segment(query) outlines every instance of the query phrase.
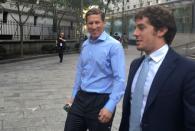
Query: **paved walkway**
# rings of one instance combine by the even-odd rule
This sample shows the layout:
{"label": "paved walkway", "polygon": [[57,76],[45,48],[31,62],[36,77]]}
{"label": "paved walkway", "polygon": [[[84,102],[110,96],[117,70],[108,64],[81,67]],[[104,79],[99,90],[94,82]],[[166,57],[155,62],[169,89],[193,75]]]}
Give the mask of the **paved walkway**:
{"label": "paved walkway", "polygon": [[[58,56],[43,58],[36,59],[4,64],[0,64],[0,131],[63,131],[65,119],[67,114],[62,108],[64,104],[65,99],[71,96],[72,86],[74,81],[75,75],[75,68],[78,54],[70,54],[64,56],[64,63],[58,63],[59,61]],[[125,51],[126,57],[126,64],[127,76],[128,74],[129,65],[133,58],[139,57],[140,53],[136,51],[135,46],[131,46]],[[113,124],[112,131],[117,131],[120,122],[121,114],[121,101],[118,106]]]}

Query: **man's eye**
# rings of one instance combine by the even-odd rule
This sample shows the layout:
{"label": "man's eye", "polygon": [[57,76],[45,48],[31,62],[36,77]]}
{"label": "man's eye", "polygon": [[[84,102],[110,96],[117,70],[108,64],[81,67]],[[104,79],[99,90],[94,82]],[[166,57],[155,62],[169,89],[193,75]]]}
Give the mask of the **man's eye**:
{"label": "man's eye", "polygon": [[137,28],[141,29],[139,30],[144,30],[145,27],[141,26]]}

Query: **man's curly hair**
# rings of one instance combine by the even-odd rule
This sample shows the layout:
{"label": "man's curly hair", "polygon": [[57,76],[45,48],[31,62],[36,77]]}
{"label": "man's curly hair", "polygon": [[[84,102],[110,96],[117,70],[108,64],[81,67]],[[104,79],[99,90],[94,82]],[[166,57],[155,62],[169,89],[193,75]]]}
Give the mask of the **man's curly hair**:
{"label": "man's curly hair", "polygon": [[144,8],[145,9],[139,11],[135,16],[135,20],[140,19],[144,18],[142,17],[147,17],[151,25],[154,26],[155,30],[160,30],[162,28],[166,28],[169,30],[165,33],[164,38],[165,42],[170,45],[174,38],[177,30],[175,21],[174,17],[172,13],[169,9],[162,6],[157,5],[155,6],[151,6]]}

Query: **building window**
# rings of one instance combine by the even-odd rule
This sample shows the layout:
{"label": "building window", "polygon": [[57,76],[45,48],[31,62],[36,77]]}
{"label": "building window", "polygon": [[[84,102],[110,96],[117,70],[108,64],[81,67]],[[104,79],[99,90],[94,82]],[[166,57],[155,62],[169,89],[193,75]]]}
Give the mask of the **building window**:
{"label": "building window", "polygon": [[129,8],[131,7],[127,6],[128,9],[131,9]]}
{"label": "building window", "polygon": [[133,5],[134,8],[136,8],[136,5]]}
{"label": "building window", "polygon": [[128,2],[129,2],[129,0],[125,1]]}
{"label": "building window", "polygon": [[34,23],[35,27],[37,24],[37,20],[38,16],[34,16]]}
{"label": "building window", "polygon": [[150,5],[150,1],[148,1],[147,4]]}
{"label": "building window", "polygon": [[3,14],[3,23],[7,23],[7,20],[8,12],[4,11]]}
{"label": "building window", "polygon": [[156,0],[156,3],[160,3],[158,2],[160,1]]}

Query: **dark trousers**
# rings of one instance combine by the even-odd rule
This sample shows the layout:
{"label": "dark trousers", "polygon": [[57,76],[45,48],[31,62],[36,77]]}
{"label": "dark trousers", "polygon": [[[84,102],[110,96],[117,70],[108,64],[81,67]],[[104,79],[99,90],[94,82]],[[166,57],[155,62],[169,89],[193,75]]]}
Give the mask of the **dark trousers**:
{"label": "dark trousers", "polygon": [[60,63],[61,62],[63,61],[63,52],[59,52]]}
{"label": "dark trousers", "polygon": [[87,131],[85,130],[89,129],[89,131],[111,131],[111,127],[114,115],[114,113],[113,112],[113,116],[110,122],[106,123],[102,123],[98,120],[98,116],[99,112],[104,106],[106,102],[107,102],[109,98],[109,94],[87,93],[89,92],[79,91],[76,96],[69,112],[66,119],[64,131]]}

